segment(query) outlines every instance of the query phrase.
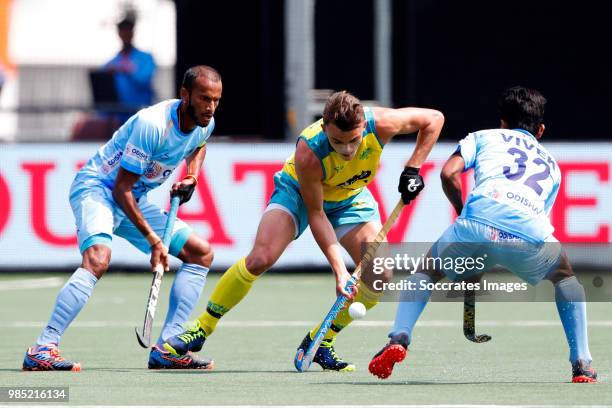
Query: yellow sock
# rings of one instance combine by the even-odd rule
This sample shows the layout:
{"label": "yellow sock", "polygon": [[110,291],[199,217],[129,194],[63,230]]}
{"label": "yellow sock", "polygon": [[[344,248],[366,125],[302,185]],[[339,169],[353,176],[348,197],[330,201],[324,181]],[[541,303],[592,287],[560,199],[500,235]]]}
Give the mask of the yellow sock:
{"label": "yellow sock", "polygon": [[[354,302],[362,302],[368,311],[377,304],[382,292],[377,292],[367,287],[365,283],[360,280],[358,284],[359,291],[355,297]],[[348,307],[346,307],[340,311],[327,332],[324,339],[328,340],[332,339],[344,328],[350,324],[353,320],[348,313]],[[310,331],[310,339],[314,338],[315,335],[322,323],[322,321]]]}
{"label": "yellow sock", "polygon": [[259,277],[249,272],[246,267],[245,258],[242,258],[225,272],[217,284],[210,298],[205,312],[199,318],[200,324],[207,336],[211,335],[215,328],[220,318],[224,315],[242,300],[250,290],[254,281]]}

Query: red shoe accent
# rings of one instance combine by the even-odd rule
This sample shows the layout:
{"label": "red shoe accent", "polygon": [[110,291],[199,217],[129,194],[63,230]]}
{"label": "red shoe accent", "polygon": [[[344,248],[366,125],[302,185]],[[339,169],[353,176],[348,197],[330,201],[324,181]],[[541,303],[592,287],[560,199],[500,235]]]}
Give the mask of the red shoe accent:
{"label": "red shoe accent", "polygon": [[172,357],[169,353],[165,354],[162,354],[162,358],[166,360],[170,361],[182,366],[187,366],[191,363],[191,359],[189,358],[181,357],[183,358],[176,358]]}
{"label": "red shoe accent", "polygon": [[579,375],[581,376],[577,376],[573,377],[572,382],[573,383],[596,383],[598,379],[583,375]]}
{"label": "red shoe accent", "polygon": [[388,346],[381,354],[373,358],[368,367],[370,373],[381,379],[387,379],[392,373],[394,365],[404,360],[407,350],[402,345],[396,344]]}
{"label": "red shoe accent", "polygon": [[[190,351],[185,355],[181,356],[177,356],[167,351],[159,349],[156,345],[154,348],[160,351],[160,357],[165,360],[169,361],[177,365],[173,367],[154,367],[156,368],[149,367],[149,369],[197,369],[202,370],[209,371],[213,370],[215,366],[212,359],[206,366],[194,367],[192,366],[194,363],[194,356]],[[195,359],[197,359],[196,355]]]}

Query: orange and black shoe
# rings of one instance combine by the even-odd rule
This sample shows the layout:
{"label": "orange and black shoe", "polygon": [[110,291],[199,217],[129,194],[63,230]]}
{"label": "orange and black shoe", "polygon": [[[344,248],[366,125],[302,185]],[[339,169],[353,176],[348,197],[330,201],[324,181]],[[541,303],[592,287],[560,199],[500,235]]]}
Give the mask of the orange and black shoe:
{"label": "orange and black shoe", "polygon": [[408,343],[408,336],[404,334],[400,334],[400,335],[392,337],[390,341],[373,357],[368,367],[370,373],[381,379],[387,379],[392,373],[394,365],[404,360],[406,356]]}
{"label": "orange and black shoe", "polygon": [[597,373],[590,363],[588,363],[585,361],[580,359],[572,364],[572,383],[593,383],[597,382]]}
{"label": "orange and black shoe", "polygon": [[148,369],[189,369],[212,370],[214,369],[214,361],[207,358],[200,358],[189,352],[183,355],[177,355],[162,349],[156,346],[153,346],[150,353],[148,365]]}
{"label": "orange and black shoe", "polygon": [[81,367],[80,363],[70,361],[66,360],[61,356],[57,345],[51,343],[38,346],[30,347],[26,352],[22,367],[24,371],[72,371],[77,372],[81,371]]}

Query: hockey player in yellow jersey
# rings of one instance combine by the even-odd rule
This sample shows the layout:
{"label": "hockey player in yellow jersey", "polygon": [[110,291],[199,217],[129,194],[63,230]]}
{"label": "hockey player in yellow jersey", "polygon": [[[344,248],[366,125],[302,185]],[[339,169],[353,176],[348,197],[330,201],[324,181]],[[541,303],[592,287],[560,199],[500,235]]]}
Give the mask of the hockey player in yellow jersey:
{"label": "hockey player in yellow jersey", "polygon": [[[239,260],[225,272],[212,293],[205,312],[182,333],[165,340],[164,346],[168,351],[178,354],[200,350],[206,338],[212,334],[219,320],[245,297],[258,277],[273,265],[292,241],[297,239],[309,225],[314,238],[329,262],[336,280],[336,293],[348,296],[344,288],[350,276],[342,257],[340,246],[344,247],[356,264],[361,260],[361,244],[373,241],[381,226],[378,206],[367,187],[375,176],[384,146],[396,135],[417,132],[416,145],[401,174],[398,189],[405,204],[415,198],[424,186],[419,169],[428,156],[438,138],[445,119],[439,111],[413,107],[397,109],[363,107],[358,98],[345,91],[332,94],[327,100],[322,119],[308,126],[299,136],[295,152],[285,163],[283,169],[274,175],[275,189],[261,219],[252,250],[247,256]],[[352,321],[345,309],[338,314],[313,360],[326,370],[353,371],[356,367],[338,357],[333,346],[336,335]],[[369,309],[376,305],[381,294],[372,288],[372,282],[364,275],[357,285],[357,290],[353,300],[361,302]],[[300,347],[307,347],[318,327],[308,332]]]}

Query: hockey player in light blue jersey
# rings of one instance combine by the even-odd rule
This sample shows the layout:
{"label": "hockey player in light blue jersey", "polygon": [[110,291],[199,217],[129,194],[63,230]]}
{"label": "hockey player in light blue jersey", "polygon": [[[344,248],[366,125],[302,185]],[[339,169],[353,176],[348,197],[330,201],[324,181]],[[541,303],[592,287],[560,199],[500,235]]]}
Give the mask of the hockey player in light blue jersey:
{"label": "hockey player in light blue jersey", "polygon": [[[162,184],[182,161],[186,161],[187,177],[172,186],[172,190],[181,196],[181,204],[191,199],[206,152],[206,144],[215,126],[213,115],[221,98],[222,88],[221,77],[215,69],[207,66],[195,66],[185,72],[180,93],[181,99],[164,101],[140,111],[130,118],[76,175],[70,190],[70,202],[76,221],[78,243],[83,261],[59,292],[50,320],[34,345],[26,353],[22,369],[31,371],[48,370],[80,371],[80,364],[62,359],[58,349],[61,336],[88,300],[95,285],[107,269],[111,258],[111,243],[113,234],[124,238],[143,252],[150,253],[151,270],[160,263],[168,271],[168,253],[183,261],[171,288],[169,307],[160,340],[182,332],[181,324],[188,318],[202,291],[213,256],[209,243],[196,235],[186,223],[176,219],[169,248],[165,248],[160,238],[166,222],[167,214],[155,205],[147,201],[147,193]],[[173,356],[154,345],[149,356],[149,368],[188,368],[211,369],[214,362],[191,355]]]}
{"label": "hockey player in light blue jersey", "polygon": [[[545,278],[554,283],[556,304],[569,346],[573,382],[596,382],[597,374],[591,365],[592,359],[588,346],[585,290],[575,277],[567,257],[553,234],[553,229],[548,217],[555,200],[561,179],[559,168],[555,160],[539,142],[545,129],[543,119],[546,100],[538,91],[521,87],[505,90],[500,99],[501,128],[473,132],[463,139],[444,167],[441,175],[444,192],[459,216],[432,247],[428,256],[432,258],[453,259],[473,257],[485,247],[487,252],[486,269],[499,264],[534,286]],[[427,288],[445,276],[453,281],[467,280],[481,273],[477,269],[462,274],[434,263],[417,271],[409,279],[417,290],[402,292],[393,329],[389,334],[390,341],[374,357],[369,366],[370,373],[382,379],[391,375],[394,364],[403,360],[416,322],[432,294]],[[474,168],[475,186],[463,204],[462,194],[461,173]]]}

